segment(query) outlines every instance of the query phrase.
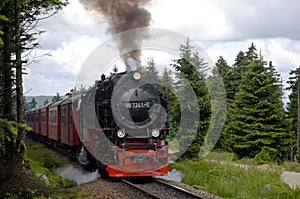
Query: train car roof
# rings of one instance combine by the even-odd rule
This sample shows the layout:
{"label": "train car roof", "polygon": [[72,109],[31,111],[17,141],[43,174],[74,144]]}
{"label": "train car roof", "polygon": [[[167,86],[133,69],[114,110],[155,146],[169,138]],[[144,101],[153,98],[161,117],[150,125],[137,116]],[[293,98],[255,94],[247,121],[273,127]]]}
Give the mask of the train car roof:
{"label": "train car roof", "polygon": [[62,103],[66,100],[68,99],[64,99],[53,103],[49,106],[49,108],[61,105],[61,103]]}
{"label": "train car roof", "polygon": [[54,103],[52,102],[50,102],[46,104],[38,107],[39,109],[43,109],[47,108],[52,104]]}
{"label": "train car roof", "polygon": [[68,104],[73,102],[74,101],[78,100],[79,98],[80,100],[81,94],[79,94],[74,96],[73,96],[67,99],[63,102],[60,104],[63,105]]}
{"label": "train car roof", "polygon": [[37,110],[48,108],[52,103],[53,105],[53,102],[50,102],[45,105],[42,105],[38,107],[25,111],[25,113],[28,113],[33,112]]}
{"label": "train car roof", "polygon": [[29,110],[25,111],[25,113],[35,112],[33,111],[38,110],[38,107],[34,108],[33,108]]}

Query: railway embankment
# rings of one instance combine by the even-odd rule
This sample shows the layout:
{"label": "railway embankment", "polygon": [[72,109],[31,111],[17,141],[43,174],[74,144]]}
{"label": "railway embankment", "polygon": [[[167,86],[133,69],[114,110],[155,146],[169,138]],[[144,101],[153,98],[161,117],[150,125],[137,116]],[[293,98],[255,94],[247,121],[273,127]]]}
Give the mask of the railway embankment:
{"label": "railway embankment", "polygon": [[[296,166],[289,164],[284,167],[276,165],[272,166],[268,165],[256,166],[228,160],[221,160],[217,159],[213,161],[210,157],[206,159],[181,160],[171,167],[183,173],[178,180],[182,182],[172,182],[195,190],[201,190],[205,192],[225,198],[300,198],[300,189],[297,188],[300,177],[297,173],[292,171],[298,171]],[[40,144],[32,143],[28,148],[26,155],[26,161],[30,162],[32,172],[36,174],[43,174],[48,178],[49,184],[43,182],[43,177],[36,177],[43,184],[49,188],[53,189],[53,198],[57,197],[64,198],[136,198],[139,193],[121,186],[118,180],[107,180],[99,179],[94,175],[94,178],[86,179],[86,176],[92,176],[95,172],[85,172],[67,157],[63,157],[62,153],[54,151]],[[62,175],[73,180],[69,181],[62,177],[54,174]],[[32,190],[36,196],[38,192]]]}

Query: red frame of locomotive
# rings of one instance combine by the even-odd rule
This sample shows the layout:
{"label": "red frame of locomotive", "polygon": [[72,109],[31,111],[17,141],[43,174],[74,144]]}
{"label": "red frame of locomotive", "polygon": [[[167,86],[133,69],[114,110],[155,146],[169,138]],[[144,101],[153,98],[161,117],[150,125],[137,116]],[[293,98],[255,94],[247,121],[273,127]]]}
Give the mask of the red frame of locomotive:
{"label": "red frame of locomotive", "polygon": [[[79,113],[76,108],[81,95],[78,95],[71,98],[66,99],[53,103],[48,104],[25,112],[25,118],[26,122],[32,129],[33,133],[48,139],[56,144],[61,144],[74,149],[80,149],[83,145],[93,152],[95,149],[94,143],[100,137],[96,134],[103,131],[103,129],[88,129],[86,133],[86,139],[82,142],[78,133],[79,117]],[[126,158],[131,156],[135,153],[143,153],[150,157],[156,158],[158,157],[168,159],[168,147],[165,142],[165,140],[161,140],[161,146],[163,146],[160,150],[144,149],[136,149],[125,151],[119,153],[120,158],[125,157],[123,163],[119,165],[107,164],[105,168],[108,173],[109,177],[120,177],[143,176],[163,176],[167,175],[170,168],[169,164],[166,161],[166,163],[154,168],[150,165],[142,165],[143,168],[139,168],[139,165],[135,165]],[[108,150],[113,150],[117,147],[121,150],[121,146],[114,146]],[[130,172],[135,171],[137,172]]]}

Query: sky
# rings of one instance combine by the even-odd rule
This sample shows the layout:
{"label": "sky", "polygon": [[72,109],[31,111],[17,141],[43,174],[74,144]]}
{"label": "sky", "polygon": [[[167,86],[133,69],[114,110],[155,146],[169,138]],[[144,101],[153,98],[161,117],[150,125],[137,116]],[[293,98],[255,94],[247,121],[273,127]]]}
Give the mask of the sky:
{"label": "sky", "polygon": [[[225,58],[229,65],[232,65],[239,51],[247,51],[252,42],[267,61],[272,61],[281,75],[285,86],[288,79],[290,70],[294,69],[300,65],[300,10],[300,0],[232,0],[228,1],[220,0],[153,0],[147,7],[152,17],[150,28],[170,30],[186,36],[203,48],[214,64],[221,55]],[[113,36],[107,31],[108,24],[103,15],[85,10],[78,0],[70,0],[70,4],[56,15],[39,23],[38,28],[47,31],[38,38],[41,47],[35,50],[29,59],[35,59],[26,67],[28,75],[24,76],[24,93],[29,96],[65,94],[76,85],[77,78],[85,61],[92,52]],[[159,64],[164,64],[169,57],[157,51],[144,51],[142,61],[155,54],[155,61]]]}

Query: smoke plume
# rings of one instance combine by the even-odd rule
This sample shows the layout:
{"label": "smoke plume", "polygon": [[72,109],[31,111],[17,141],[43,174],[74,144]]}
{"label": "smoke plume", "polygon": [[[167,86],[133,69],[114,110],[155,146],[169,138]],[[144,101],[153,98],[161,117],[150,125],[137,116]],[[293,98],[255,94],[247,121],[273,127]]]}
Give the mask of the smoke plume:
{"label": "smoke plume", "polygon": [[[99,12],[104,15],[109,24],[109,32],[113,34],[121,33],[121,32],[137,28],[145,28],[149,26],[151,19],[151,15],[149,11],[144,8],[152,0],[79,0],[84,6],[87,10],[93,10]],[[135,31],[131,34],[125,34],[120,36],[118,43],[120,53],[130,51],[130,52],[122,56],[125,63],[128,71],[130,67],[126,62],[127,59],[130,58],[134,59],[139,66],[140,62],[141,50],[140,51],[142,40],[147,36],[147,32],[140,30],[142,31]],[[132,51],[131,49],[137,49]]]}

